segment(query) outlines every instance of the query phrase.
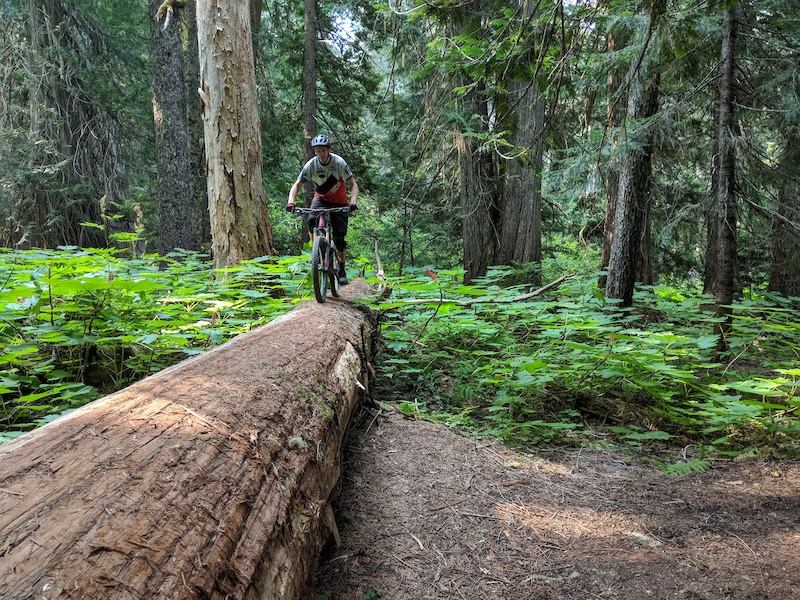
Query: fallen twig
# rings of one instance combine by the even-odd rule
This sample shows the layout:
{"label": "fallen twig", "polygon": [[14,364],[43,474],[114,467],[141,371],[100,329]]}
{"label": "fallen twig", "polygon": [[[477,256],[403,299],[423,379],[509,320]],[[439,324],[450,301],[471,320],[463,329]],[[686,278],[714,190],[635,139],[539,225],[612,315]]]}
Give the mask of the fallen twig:
{"label": "fallen twig", "polygon": [[531,292],[509,299],[499,299],[495,297],[484,297],[467,300],[460,300],[441,298],[399,300],[398,303],[411,305],[424,304],[435,304],[439,305],[446,304],[454,304],[458,306],[465,307],[480,303],[512,303],[526,300],[541,294],[559,285],[565,281],[576,278],[577,274],[574,273],[564,276]]}

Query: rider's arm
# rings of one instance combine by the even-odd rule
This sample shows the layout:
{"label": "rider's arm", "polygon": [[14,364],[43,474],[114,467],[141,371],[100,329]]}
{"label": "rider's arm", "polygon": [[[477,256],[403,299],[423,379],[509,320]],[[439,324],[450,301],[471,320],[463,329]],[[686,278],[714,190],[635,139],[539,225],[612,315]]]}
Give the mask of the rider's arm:
{"label": "rider's arm", "polygon": [[299,193],[303,186],[303,181],[297,180],[293,185],[290,190],[288,199],[287,206],[293,206]]}
{"label": "rider's arm", "polygon": [[351,190],[350,203],[351,206],[357,206],[358,195],[359,189],[354,177],[352,177],[347,181],[349,181]]}

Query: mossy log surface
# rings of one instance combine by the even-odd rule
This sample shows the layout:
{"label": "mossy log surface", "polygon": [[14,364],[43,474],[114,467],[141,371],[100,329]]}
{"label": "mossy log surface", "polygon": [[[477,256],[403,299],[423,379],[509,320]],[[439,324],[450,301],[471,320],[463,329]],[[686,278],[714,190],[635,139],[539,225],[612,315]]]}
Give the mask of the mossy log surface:
{"label": "mossy log surface", "polygon": [[306,303],[275,321],[86,406],[0,448],[0,599],[225,598],[300,598],[313,582],[319,551],[329,534],[330,497],[340,477],[342,448],[352,416],[368,383],[368,364],[375,327],[371,315],[348,301],[369,293],[363,282],[344,287],[342,299]]}

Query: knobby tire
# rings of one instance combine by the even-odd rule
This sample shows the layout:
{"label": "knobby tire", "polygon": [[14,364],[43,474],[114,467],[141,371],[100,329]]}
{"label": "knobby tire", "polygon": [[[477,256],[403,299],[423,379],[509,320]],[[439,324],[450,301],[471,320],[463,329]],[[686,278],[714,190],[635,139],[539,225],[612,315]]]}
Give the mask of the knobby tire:
{"label": "knobby tire", "polygon": [[312,247],[311,260],[311,267],[314,292],[317,302],[324,303],[326,299],[327,284],[326,275],[323,268],[324,253],[327,251],[327,240],[321,235],[316,235],[314,239]]}
{"label": "knobby tire", "polygon": [[339,271],[339,263],[335,248],[333,244],[331,244],[328,250],[330,257],[328,273],[330,290],[333,297],[339,297],[340,284],[338,275]]}

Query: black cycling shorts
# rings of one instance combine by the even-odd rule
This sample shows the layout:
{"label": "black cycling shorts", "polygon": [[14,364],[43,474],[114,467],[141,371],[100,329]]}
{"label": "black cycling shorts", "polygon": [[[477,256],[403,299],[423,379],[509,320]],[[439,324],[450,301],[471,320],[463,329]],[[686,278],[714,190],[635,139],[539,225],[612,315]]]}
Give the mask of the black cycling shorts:
{"label": "black cycling shorts", "polygon": [[[348,227],[349,212],[344,211],[331,213],[329,226],[333,226],[333,239],[337,250],[345,250],[347,246],[346,238]],[[324,208],[340,208],[348,206],[346,205],[329,203],[320,198],[315,196],[310,207],[312,210]],[[309,231],[313,232],[317,224],[318,215],[311,213],[308,218]]]}

